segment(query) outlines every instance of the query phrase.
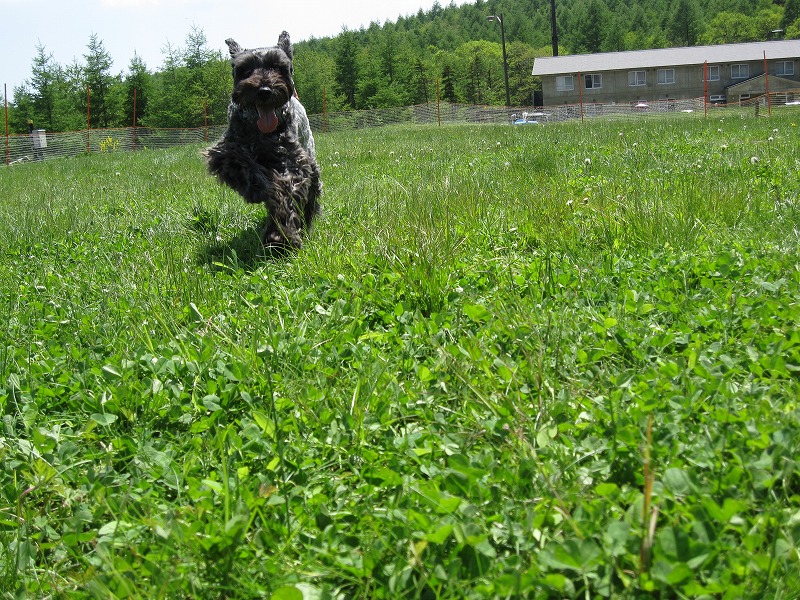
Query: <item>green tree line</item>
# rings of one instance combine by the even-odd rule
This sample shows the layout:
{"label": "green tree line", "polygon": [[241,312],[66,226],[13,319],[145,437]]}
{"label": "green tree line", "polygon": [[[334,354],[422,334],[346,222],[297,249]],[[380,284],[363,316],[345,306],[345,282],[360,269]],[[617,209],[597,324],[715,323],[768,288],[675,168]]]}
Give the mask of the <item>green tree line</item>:
{"label": "green tree line", "polygon": [[[550,3],[545,0],[478,0],[462,6],[434,4],[430,10],[354,30],[344,29],[336,36],[295,42],[296,83],[301,99],[310,113],[403,106],[441,100],[453,102],[502,105],[505,101],[500,25],[488,15],[502,15],[506,41],[511,105],[530,106],[539,83],[530,75],[535,57],[552,55]],[[9,119],[13,132],[27,132],[28,123],[54,132],[86,128],[89,113],[91,128],[124,127],[134,124],[152,127],[189,127],[224,123],[232,79],[227,58],[218,50],[210,50],[203,30],[193,26],[182,47],[164,46],[162,65],[153,71],[136,55],[122,74],[112,74],[113,61],[98,34],[91,35],[83,61],[60,66],[43,44],[36,47],[29,80],[14,89]],[[800,0],[555,0],[559,54],[586,53],[768,40],[777,37],[800,38]]]}

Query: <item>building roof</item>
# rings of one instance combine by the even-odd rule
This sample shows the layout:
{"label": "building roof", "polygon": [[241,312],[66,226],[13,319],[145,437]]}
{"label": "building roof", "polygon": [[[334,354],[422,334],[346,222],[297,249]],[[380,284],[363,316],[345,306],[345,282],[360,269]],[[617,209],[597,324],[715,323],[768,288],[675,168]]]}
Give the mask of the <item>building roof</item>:
{"label": "building roof", "polygon": [[800,57],[800,40],[781,40],[776,41],[704,46],[698,46],[605,53],[569,55],[554,57],[540,57],[535,59],[532,75],[536,76],[577,73],[581,72],[586,73],[643,68],[651,68],[693,65],[741,62],[763,59],[765,51],[768,60],[793,59]]}

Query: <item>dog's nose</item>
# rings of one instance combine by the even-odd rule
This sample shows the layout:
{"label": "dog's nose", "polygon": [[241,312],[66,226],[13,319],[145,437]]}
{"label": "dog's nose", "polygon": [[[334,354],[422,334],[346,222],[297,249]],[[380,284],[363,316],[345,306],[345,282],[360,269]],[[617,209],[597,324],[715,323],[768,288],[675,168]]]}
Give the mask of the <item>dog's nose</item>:
{"label": "dog's nose", "polygon": [[264,86],[259,89],[257,93],[257,97],[260,101],[264,102],[269,100],[273,95],[273,91],[271,88]]}

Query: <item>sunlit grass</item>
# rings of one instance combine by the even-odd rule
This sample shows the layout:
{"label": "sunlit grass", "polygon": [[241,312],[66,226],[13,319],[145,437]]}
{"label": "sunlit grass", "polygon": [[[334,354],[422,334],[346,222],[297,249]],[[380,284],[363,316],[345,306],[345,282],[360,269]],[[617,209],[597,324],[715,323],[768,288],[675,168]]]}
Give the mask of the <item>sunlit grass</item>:
{"label": "sunlit grass", "polygon": [[[196,148],[95,155],[0,169],[0,595],[42,597],[533,597],[795,597],[798,581],[798,499],[800,324],[798,252],[800,147],[795,113],[763,118],[699,118],[533,126],[396,127],[317,136],[324,181],[324,210],[302,250],[285,261],[265,257],[256,232],[265,214],[209,178]],[[645,486],[646,447],[654,485]]]}

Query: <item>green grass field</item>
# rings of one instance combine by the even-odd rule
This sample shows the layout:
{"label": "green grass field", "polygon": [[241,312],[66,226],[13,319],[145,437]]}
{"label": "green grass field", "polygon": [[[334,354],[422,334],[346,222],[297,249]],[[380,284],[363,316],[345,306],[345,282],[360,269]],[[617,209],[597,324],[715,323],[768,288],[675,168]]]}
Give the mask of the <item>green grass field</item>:
{"label": "green grass field", "polygon": [[533,126],[397,127],[316,136],[325,185],[324,212],[304,249],[287,261],[265,259],[257,240],[264,209],[250,206],[205,174],[198,147],[85,156],[0,169],[0,598],[273,598],[277,600],[359,598],[799,598],[800,590],[800,112],[759,118],[736,116]]}

